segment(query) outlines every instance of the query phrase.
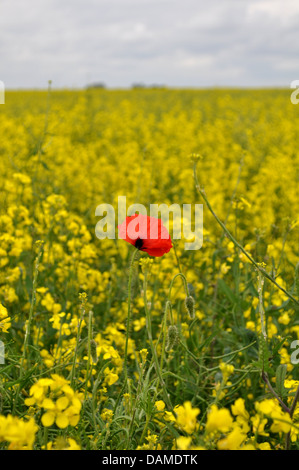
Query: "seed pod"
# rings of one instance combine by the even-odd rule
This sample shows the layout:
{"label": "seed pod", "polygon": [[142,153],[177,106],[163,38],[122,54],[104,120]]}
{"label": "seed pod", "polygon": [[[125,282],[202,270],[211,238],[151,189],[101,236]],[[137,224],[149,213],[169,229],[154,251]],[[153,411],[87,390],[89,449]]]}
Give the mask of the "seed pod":
{"label": "seed pod", "polygon": [[177,327],[174,325],[170,325],[168,329],[167,336],[167,340],[166,351],[170,351],[179,341],[179,333]]}
{"label": "seed pod", "polygon": [[90,343],[90,351],[93,363],[97,363],[98,358],[97,357],[97,344],[95,340],[91,340]]}
{"label": "seed pod", "polygon": [[167,299],[165,306],[165,315],[168,311],[168,310],[170,311],[171,310],[171,306],[172,306],[170,301],[168,300]]}
{"label": "seed pod", "polygon": [[185,305],[186,309],[188,312],[190,318],[193,319],[194,319],[195,315],[195,301],[193,297],[191,296],[187,296],[185,300]]}
{"label": "seed pod", "polygon": [[263,334],[260,334],[259,337],[259,359],[260,367],[261,367],[263,371],[267,371],[269,367],[269,359],[270,355],[267,343]]}

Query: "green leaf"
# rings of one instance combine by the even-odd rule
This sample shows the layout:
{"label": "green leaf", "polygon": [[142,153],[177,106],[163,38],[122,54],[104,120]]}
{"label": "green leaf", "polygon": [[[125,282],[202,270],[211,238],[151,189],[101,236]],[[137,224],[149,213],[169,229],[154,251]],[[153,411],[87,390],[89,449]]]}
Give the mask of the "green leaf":
{"label": "green leaf", "polygon": [[286,364],[282,364],[278,366],[276,372],[276,390],[279,396],[282,397],[283,397],[287,394],[287,390],[285,389],[284,384],[285,379],[287,370],[287,366]]}
{"label": "green leaf", "polygon": [[205,347],[209,345],[213,340],[214,338],[218,336],[219,332],[217,331],[213,333],[208,337],[199,345],[197,349],[200,351]]}
{"label": "green leaf", "polygon": [[230,300],[232,304],[236,304],[237,302],[237,300],[234,293],[224,281],[223,279],[218,279],[218,286],[220,291]]}
{"label": "green leaf", "polygon": [[272,358],[274,358],[278,353],[280,349],[284,343],[287,339],[291,338],[292,337],[288,336],[284,338],[277,343],[274,348],[272,352]]}

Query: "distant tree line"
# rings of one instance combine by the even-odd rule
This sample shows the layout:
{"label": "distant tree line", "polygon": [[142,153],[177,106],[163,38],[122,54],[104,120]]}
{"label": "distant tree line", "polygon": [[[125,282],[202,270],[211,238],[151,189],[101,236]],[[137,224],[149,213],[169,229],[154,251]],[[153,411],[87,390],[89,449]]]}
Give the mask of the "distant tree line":
{"label": "distant tree line", "polygon": [[[163,89],[167,88],[166,85],[160,84],[151,84],[147,85],[143,83],[134,83],[131,85],[131,89]],[[86,89],[106,89],[106,84],[102,82],[96,82],[86,85]]]}

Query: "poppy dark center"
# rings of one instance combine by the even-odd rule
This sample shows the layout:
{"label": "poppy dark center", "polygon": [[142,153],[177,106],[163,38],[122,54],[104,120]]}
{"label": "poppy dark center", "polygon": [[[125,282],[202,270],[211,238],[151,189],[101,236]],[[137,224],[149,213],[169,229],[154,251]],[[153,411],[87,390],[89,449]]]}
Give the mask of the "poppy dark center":
{"label": "poppy dark center", "polygon": [[135,246],[137,249],[141,249],[143,245],[143,240],[139,238],[138,238],[135,243]]}

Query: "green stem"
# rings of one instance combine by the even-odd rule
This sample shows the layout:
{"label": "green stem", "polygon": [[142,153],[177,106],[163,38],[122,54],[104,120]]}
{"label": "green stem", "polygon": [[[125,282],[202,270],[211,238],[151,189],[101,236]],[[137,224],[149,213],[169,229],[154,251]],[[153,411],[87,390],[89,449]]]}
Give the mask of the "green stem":
{"label": "green stem", "polygon": [[80,308],[81,313],[77,332],[76,343],[74,353],[73,361],[70,379],[70,384],[72,388],[73,386],[74,379],[75,375],[75,371],[77,358],[78,349],[80,338],[81,327],[85,313],[85,306],[82,304]]}
{"label": "green stem", "polygon": [[27,351],[29,340],[31,328],[31,324],[35,305],[36,301],[36,292],[38,273],[39,264],[42,252],[43,241],[38,241],[39,245],[39,250],[36,259],[34,267],[33,281],[32,292],[30,307],[29,315],[28,320],[26,325],[22,357],[20,367],[19,381],[18,388],[16,392],[15,398],[13,406],[12,414],[14,414],[16,409],[18,397],[19,397],[22,384],[22,379],[24,371],[24,367],[27,357]]}
{"label": "green stem", "polygon": [[48,429],[46,426],[44,429],[44,450],[49,450],[47,449],[48,441]]}
{"label": "green stem", "polygon": [[173,407],[169,398],[166,388],[164,380],[162,376],[160,367],[155,347],[153,342],[151,318],[149,310],[147,306],[147,296],[146,292],[147,288],[147,274],[145,271],[144,276],[144,283],[143,287],[144,295],[144,304],[146,316],[147,328],[148,336],[150,344],[151,350],[155,365],[156,371],[158,378],[163,390],[164,399],[169,409],[173,412]]}
{"label": "green stem", "polygon": [[[164,362],[165,351],[166,345],[166,338],[167,320],[167,310],[166,310],[163,318],[162,325],[161,333],[162,335],[162,350],[160,364],[161,370],[162,370]],[[159,339],[158,337],[158,341],[159,343]]]}
{"label": "green stem", "polygon": [[181,277],[183,281],[186,294],[187,298],[190,295],[188,286],[186,277],[181,272],[177,274],[173,277],[173,278],[170,285],[169,290],[168,298],[170,301],[171,295],[171,290],[172,292],[173,284],[174,282],[177,277]]}
{"label": "green stem", "polygon": [[269,390],[273,396],[277,399],[284,411],[290,414],[290,410],[287,406],[280,398],[276,392],[273,388],[270,382],[268,375],[264,370],[262,373],[262,377],[263,381],[267,384]]}
{"label": "green stem", "polygon": [[128,307],[127,314],[126,337],[125,343],[124,360],[124,368],[123,366],[124,377],[123,384],[116,401],[114,407],[113,414],[115,414],[117,408],[121,397],[123,394],[127,385],[128,374],[127,367],[128,358],[127,360],[130,327],[131,317],[131,296],[132,298],[131,290],[132,286],[133,268],[135,259],[137,254],[139,250],[135,248],[132,255],[130,263],[129,273],[128,290]]}
{"label": "green stem", "polygon": [[265,313],[263,305],[263,296],[262,292],[264,283],[264,280],[262,275],[259,271],[258,276],[258,286],[259,306],[259,310],[261,322],[261,327],[262,333],[264,337],[265,341],[267,341],[267,334],[265,324]]}
{"label": "green stem", "polygon": [[86,378],[85,391],[84,400],[86,399],[88,387],[89,374],[90,368],[91,354],[91,350],[92,330],[92,311],[89,312],[88,332],[88,356],[87,365]]}
{"label": "green stem", "polygon": [[132,295],[131,290],[132,286],[133,268],[135,259],[137,254],[139,250],[135,248],[131,258],[129,275],[128,288],[128,306],[127,317],[126,338],[125,344],[124,359],[124,370],[125,376],[124,383],[125,385],[127,380],[128,374],[127,367],[128,357],[127,359],[128,351],[128,346],[130,329],[131,317],[131,301]]}
{"label": "green stem", "polygon": [[21,379],[23,375],[25,360],[26,362],[28,344],[30,335],[32,319],[35,305],[36,301],[36,293],[38,273],[40,259],[42,252],[42,244],[41,242],[35,263],[33,282],[32,294],[31,299],[29,315],[28,320],[26,326],[24,342],[22,360],[21,359],[20,374],[20,379]]}
{"label": "green stem", "polygon": [[[299,400],[299,387],[298,385],[295,395],[291,408],[289,412],[291,418],[293,418],[294,413],[298,402]],[[289,432],[286,436],[285,446],[285,450],[289,450],[290,449],[291,439],[291,433]]]}

